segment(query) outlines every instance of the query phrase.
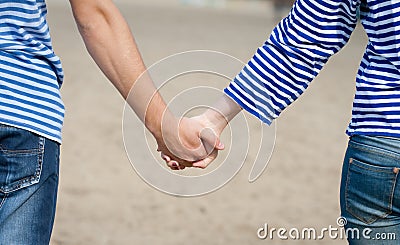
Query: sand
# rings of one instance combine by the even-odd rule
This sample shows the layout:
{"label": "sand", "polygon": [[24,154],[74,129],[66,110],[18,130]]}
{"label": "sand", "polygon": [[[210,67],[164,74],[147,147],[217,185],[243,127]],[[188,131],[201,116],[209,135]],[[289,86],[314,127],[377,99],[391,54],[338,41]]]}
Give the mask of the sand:
{"label": "sand", "polygon": [[[299,228],[308,227],[322,228],[331,225],[336,226],[336,220],[340,215],[338,202],[341,165],[347,141],[345,130],[349,121],[354,88],[354,78],[366,41],[361,29],[356,30],[349,45],[332,59],[304,95],[278,119],[275,149],[267,169],[255,183],[249,183],[247,179],[251,164],[247,163],[235,178],[220,190],[204,196],[193,198],[178,198],[164,194],[147,185],[134,171],[125,153],[121,126],[124,101],[87,55],[77,31],[67,4],[57,1],[49,1],[49,20],[56,52],[62,58],[66,76],[62,91],[67,110],[63,138],[60,185],[56,220],[51,245],[71,244],[75,245],[86,244],[141,244],[145,245],[216,244],[244,245],[263,244],[347,244],[342,240],[297,241],[263,240],[257,239],[257,230],[266,223],[273,227]],[[270,9],[258,7],[241,11],[237,8],[199,8],[191,6],[182,7],[178,4],[161,4],[155,0],[145,4],[136,2],[116,1],[132,29],[146,64],[150,65],[169,55],[189,50],[200,49],[214,50],[226,53],[245,61],[250,58],[258,46],[263,43],[276,23],[276,19],[272,18]],[[153,161],[144,154],[137,157],[143,161]],[[250,162],[255,156],[249,155]]]}

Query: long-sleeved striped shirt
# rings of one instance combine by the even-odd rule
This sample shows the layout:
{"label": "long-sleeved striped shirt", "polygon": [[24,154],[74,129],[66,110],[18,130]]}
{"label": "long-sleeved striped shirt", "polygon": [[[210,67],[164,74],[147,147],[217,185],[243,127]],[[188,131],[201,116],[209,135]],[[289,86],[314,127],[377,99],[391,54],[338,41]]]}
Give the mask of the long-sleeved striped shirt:
{"label": "long-sleeved striped shirt", "polygon": [[48,26],[46,20],[46,9],[45,0],[0,0],[0,123],[17,127],[28,130],[55,141],[61,142],[61,131],[64,114],[64,107],[59,91],[63,78],[63,74],[60,60],[53,52]]}
{"label": "long-sleeved striped shirt", "polygon": [[289,15],[279,23],[263,46],[259,48],[254,56],[224,91],[245,109],[267,123],[278,117],[282,111],[302,94],[309,84],[317,75],[331,56],[336,53],[347,43],[358,21],[357,14],[359,9],[361,22],[368,36],[369,41],[360,65],[356,79],[356,91],[352,113],[352,118],[347,131],[348,135],[359,134],[396,137],[400,137],[400,0],[297,0]]}

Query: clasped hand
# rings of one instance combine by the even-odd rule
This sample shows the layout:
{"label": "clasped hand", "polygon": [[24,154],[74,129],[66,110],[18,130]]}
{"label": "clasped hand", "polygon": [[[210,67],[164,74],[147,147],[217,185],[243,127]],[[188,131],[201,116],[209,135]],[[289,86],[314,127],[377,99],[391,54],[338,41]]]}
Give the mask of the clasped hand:
{"label": "clasped hand", "polygon": [[172,170],[180,170],[187,167],[206,168],[210,163],[216,159],[219,150],[223,150],[225,146],[221,143],[219,138],[222,131],[222,129],[218,129],[217,126],[210,121],[205,114],[199,116],[188,118],[184,117],[179,119],[175,118],[175,117],[163,120],[161,134],[156,138],[158,146],[158,151],[161,152],[161,156]]}

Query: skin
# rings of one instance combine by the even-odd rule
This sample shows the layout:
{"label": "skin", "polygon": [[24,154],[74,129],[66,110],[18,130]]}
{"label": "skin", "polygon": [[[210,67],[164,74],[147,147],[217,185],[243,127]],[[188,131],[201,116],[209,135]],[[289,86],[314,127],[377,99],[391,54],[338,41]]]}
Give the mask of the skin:
{"label": "skin", "polygon": [[[69,0],[77,26],[89,53],[103,73],[116,88],[156,139],[158,144],[158,150],[167,155],[173,169],[181,169],[187,166],[200,165],[207,165],[217,157],[218,151],[224,148],[217,135],[209,133],[205,130],[210,124],[205,117],[178,119],[170,112],[161,96],[156,89],[152,80],[146,72],[146,68],[128,25],[118,9],[111,0]],[[176,165],[172,160],[180,162]],[[141,79],[136,82],[141,75]]]}
{"label": "skin", "polygon": [[[200,116],[193,118],[199,122],[206,122],[205,127],[212,130],[215,135],[219,138],[219,137],[225,128],[228,124],[242,109],[238,104],[227,96],[223,95],[215,104],[212,108],[210,108]],[[174,166],[179,166],[183,165],[182,163],[172,157],[169,157],[168,153],[163,153],[163,158],[171,169],[181,169]],[[208,161],[200,161],[192,164],[192,167],[205,168],[212,162]]]}

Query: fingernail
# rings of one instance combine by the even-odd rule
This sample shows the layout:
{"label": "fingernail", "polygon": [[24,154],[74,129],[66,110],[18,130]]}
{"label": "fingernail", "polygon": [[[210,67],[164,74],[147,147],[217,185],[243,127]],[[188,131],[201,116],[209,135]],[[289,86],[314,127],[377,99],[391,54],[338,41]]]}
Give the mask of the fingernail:
{"label": "fingernail", "polygon": [[170,164],[173,166],[171,167],[177,168],[178,166],[179,165],[175,162],[174,162]]}

